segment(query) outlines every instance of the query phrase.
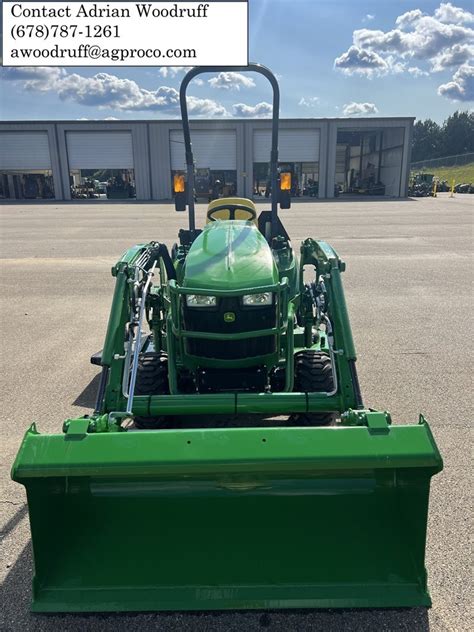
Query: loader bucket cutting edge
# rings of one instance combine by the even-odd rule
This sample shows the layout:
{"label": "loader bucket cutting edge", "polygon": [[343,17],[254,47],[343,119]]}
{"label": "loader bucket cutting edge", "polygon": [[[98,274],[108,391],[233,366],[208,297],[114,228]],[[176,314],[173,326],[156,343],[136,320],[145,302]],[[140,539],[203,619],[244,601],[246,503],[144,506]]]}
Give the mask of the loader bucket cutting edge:
{"label": "loader bucket cutting edge", "polygon": [[74,435],[41,435],[33,428],[27,432],[12,470],[13,479],[26,486],[36,570],[32,610],[39,612],[121,611],[312,607],[393,607],[430,605],[424,560],[430,477],[442,469],[442,461],[426,422],[415,426],[393,426],[385,433],[373,432],[366,427],[173,430]]}

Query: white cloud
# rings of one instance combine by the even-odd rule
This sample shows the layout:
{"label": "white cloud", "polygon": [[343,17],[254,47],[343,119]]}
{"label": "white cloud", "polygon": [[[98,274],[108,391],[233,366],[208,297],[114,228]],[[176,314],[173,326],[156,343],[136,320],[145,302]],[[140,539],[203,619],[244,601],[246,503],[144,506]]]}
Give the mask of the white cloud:
{"label": "white cloud", "polygon": [[231,115],[223,105],[211,99],[203,99],[192,96],[187,96],[187,104],[190,114],[197,116],[208,117],[227,117]]}
{"label": "white cloud", "polygon": [[101,120],[106,121],[113,121],[120,120],[119,118],[112,116],[107,116],[109,117],[105,117],[102,119],[94,118],[96,119],[91,119],[87,117],[82,117],[75,119],[78,121],[88,121],[92,120],[97,121]]}
{"label": "white cloud", "polygon": [[420,9],[414,9],[416,10],[411,10],[397,17],[395,24],[401,28],[405,28],[410,25],[419,20],[424,14]]}
{"label": "white cloud", "polygon": [[442,2],[430,15],[419,9],[413,9],[398,16],[392,28],[386,31],[377,29],[363,28],[354,30],[352,46],[334,60],[334,67],[347,75],[359,75],[369,78],[405,72],[416,77],[425,76],[432,72],[439,72],[457,68],[459,73],[453,76],[453,80],[439,87],[438,94],[460,100],[466,100],[469,89],[469,76],[466,72],[466,67],[474,57],[474,14],[449,2]]}
{"label": "white cloud", "polygon": [[397,19],[405,18],[397,25],[400,27],[385,32],[380,30],[362,29],[355,30],[353,34],[354,45],[360,48],[380,53],[394,53],[406,57],[415,57],[419,59],[427,59],[454,45],[468,43],[474,39],[474,30],[468,27],[454,24],[445,24],[430,16],[421,15],[406,21],[407,13]]}
{"label": "white cloud", "polygon": [[414,77],[429,76],[429,73],[423,70],[416,66],[412,66],[414,67],[409,67],[407,68],[407,72]]}
{"label": "white cloud", "polygon": [[398,60],[396,56],[388,55],[385,59],[388,65],[388,72],[392,74],[399,74],[405,72],[407,69],[407,63],[403,61]]}
{"label": "white cloud", "polygon": [[255,83],[253,79],[241,73],[233,72],[221,72],[216,76],[211,78],[207,81],[211,87],[218,89],[231,90],[235,90],[239,91],[241,87],[246,88],[251,88],[255,87]]}
{"label": "white cloud", "polygon": [[459,7],[455,7],[449,2],[447,3],[441,3],[438,9],[435,10],[434,17],[441,22],[450,23],[470,23],[474,22],[474,14]]}
{"label": "white cloud", "polygon": [[121,110],[137,111],[144,110],[172,110],[177,108],[179,101],[178,91],[171,87],[161,86],[155,92],[142,88],[133,80],[120,78],[108,73],[99,73],[91,77],[85,77],[76,73],[72,73],[56,82],[54,88],[61,100],[71,100],[82,105]]}
{"label": "white cloud", "polygon": [[[19,81],[26,90],[41,92],[51,91],[56,93],[60,99],[73,101],[81,105],[123,111],[161,111],[168,114],[177,115],[179,111],[179,92],[174,88],[162,85],[155,90],[149,90],[141,87],[133,80],[118,77],[108,73],[98,73],[90,78],[74,73],[68,74],[64,69],[52,68],[3,68],[0,76],[5,80]],[[228,112],[224,106],[211,99],[203,99],[190,95],[187,99],[189,111],[196,116],[229,116]]]}
{"label": "white cloud", "polygon": [[188,69],[187,67],[175,66],[162,66],[164,67],[160,67],[158,71],[160,75],[164,78],[173,78],[179,73],[187,71]]}
{"label": "white cloud", "polygon": [[439,72],[450,68],[457,67],[469,61],[474,58],[474,45],[465,44],[463,45],[454,45],[453,47],[442,52],[431,60],[431,70],[434,72]]}
{"label": "white cloud", "polygon": [[24,88],[29,91],[48,91],[52,89],[57,82],[67,75],[65,69],[56,67],[45,67],[39,66],[37,67],[0,67],[0,78],[4,80],[13,81],[21,81]]}
{"label": "white cloud", "polygon": [[438,94],[454,101],[460,101],[465,102],[470,101],[474,101],[474,65],[463,64],[456,72],[453,76],[452,81],[445,84],[440,85],[438,89]]}
{"label": "white cloud", "polygon": [[366,14],[362,21],[365,22],[369,22],[374,20],[375,19],[375,15],[371,14]]}
{"label": "white cloud", "polygon": [[367,102],[363,103],[359,102],[352,102],[343,106],[343,116],[364,116],[368,115],[377,114],[378,110],[374,103]]}
{"label": "white cloud", "polygon": [[374,51],[385,52],[397,52],[401,45],[402,31],[395,29],[387,32],[364,28],[362,29],[358,29],[353,32],[353,43],[356,48],[365,52],[370,52],[374,53]]}
{"label": "white cloud", "polygon": [[300,101],[299,101],[298,105],[310,108],[314,107],[318,105],[320,100],[319,97],[313,96],[311,97],[301,97]]}
{"label": "white cloud", "polygon": [[346,74],[358,74],[367,76],[387,72],[388,68],[388,63],[378,54],[370,50],[365,50],[353,45],[344,53],[334,60],[334,67]]}
{"label": "white cloud", "polygon": [[57,78],[67,73],[64,69],[57,67],[46,67],[39,66],[35,67],[1,67],[1,74],[2,78],[10,80],[37,80],[48,81]]}
{"label": "white cloud", "polygon": [[246,104],[242,103],[238,103],[233,105],[233,109],[235,116],[242,118],[267,118],[271,117],[272,113],[272,105],[266,102],[260,102],[254,106],[250,106]]}

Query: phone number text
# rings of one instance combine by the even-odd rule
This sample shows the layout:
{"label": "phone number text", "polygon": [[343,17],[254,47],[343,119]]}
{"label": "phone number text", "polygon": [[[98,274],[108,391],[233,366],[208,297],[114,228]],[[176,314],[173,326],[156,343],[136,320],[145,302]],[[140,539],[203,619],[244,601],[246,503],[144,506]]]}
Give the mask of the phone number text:
{"label": "phone number text", "polygon": [[120,38],[119,25],[66,25],[55,24],[48,26],[44,24],[17,24],[12,27],[11,32],[11,36],[13,40],[28,38],[34,38],[44,40],[58,38],[80,37],[91,38]]}

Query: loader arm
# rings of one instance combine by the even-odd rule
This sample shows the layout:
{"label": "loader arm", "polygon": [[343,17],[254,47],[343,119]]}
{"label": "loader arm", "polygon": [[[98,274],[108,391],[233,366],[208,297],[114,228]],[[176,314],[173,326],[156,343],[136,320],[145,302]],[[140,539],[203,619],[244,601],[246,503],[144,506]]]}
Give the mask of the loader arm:
{"label": "loader arm", "polygon": [[316,241],[310,238],[304,241],[301,246],[300,275],[301,281],[303,277],[303,270],[305,265],[314,266],[316,279],[323,275],[329,298],[329,316],[332,323],[335,347],[334,352],[337,356],[337,363],[341,388],[341,396],[344,409],[352,408],[363,409],[363,402],[356,367],[356,352],[342,282],[341,275],[345,270],[345,264],[330,245],[323,241]]}

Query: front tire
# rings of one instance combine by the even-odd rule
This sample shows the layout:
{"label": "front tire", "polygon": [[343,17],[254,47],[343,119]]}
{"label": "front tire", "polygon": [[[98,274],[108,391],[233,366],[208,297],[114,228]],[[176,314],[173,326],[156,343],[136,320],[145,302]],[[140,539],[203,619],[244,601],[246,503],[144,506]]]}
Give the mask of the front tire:
{"label": "front tire", "polygon": [[[294,390],[297,392],[332,392],[334,388],[334,378],[331,360],[328,354],[308,349],[306,349],[295,354],[295,383]],[[336,414],[332,412],[326,413],[299,413],[291,416],[290,420],[294,425],[311,426],[324,426],[331,425],[336,420]]]}
{"label": "front tire", "polygon": [[[169,394],[168,371],[168,363],[167,356],[161,353],[154,353],[142,353],[139,357],[137,375],[135,387],[135,395],[162,395]],[[156,429],[166,427],[166,417],[160,416],[154,417],[135,417],[134,422],[136,427],[140,429]]]}

